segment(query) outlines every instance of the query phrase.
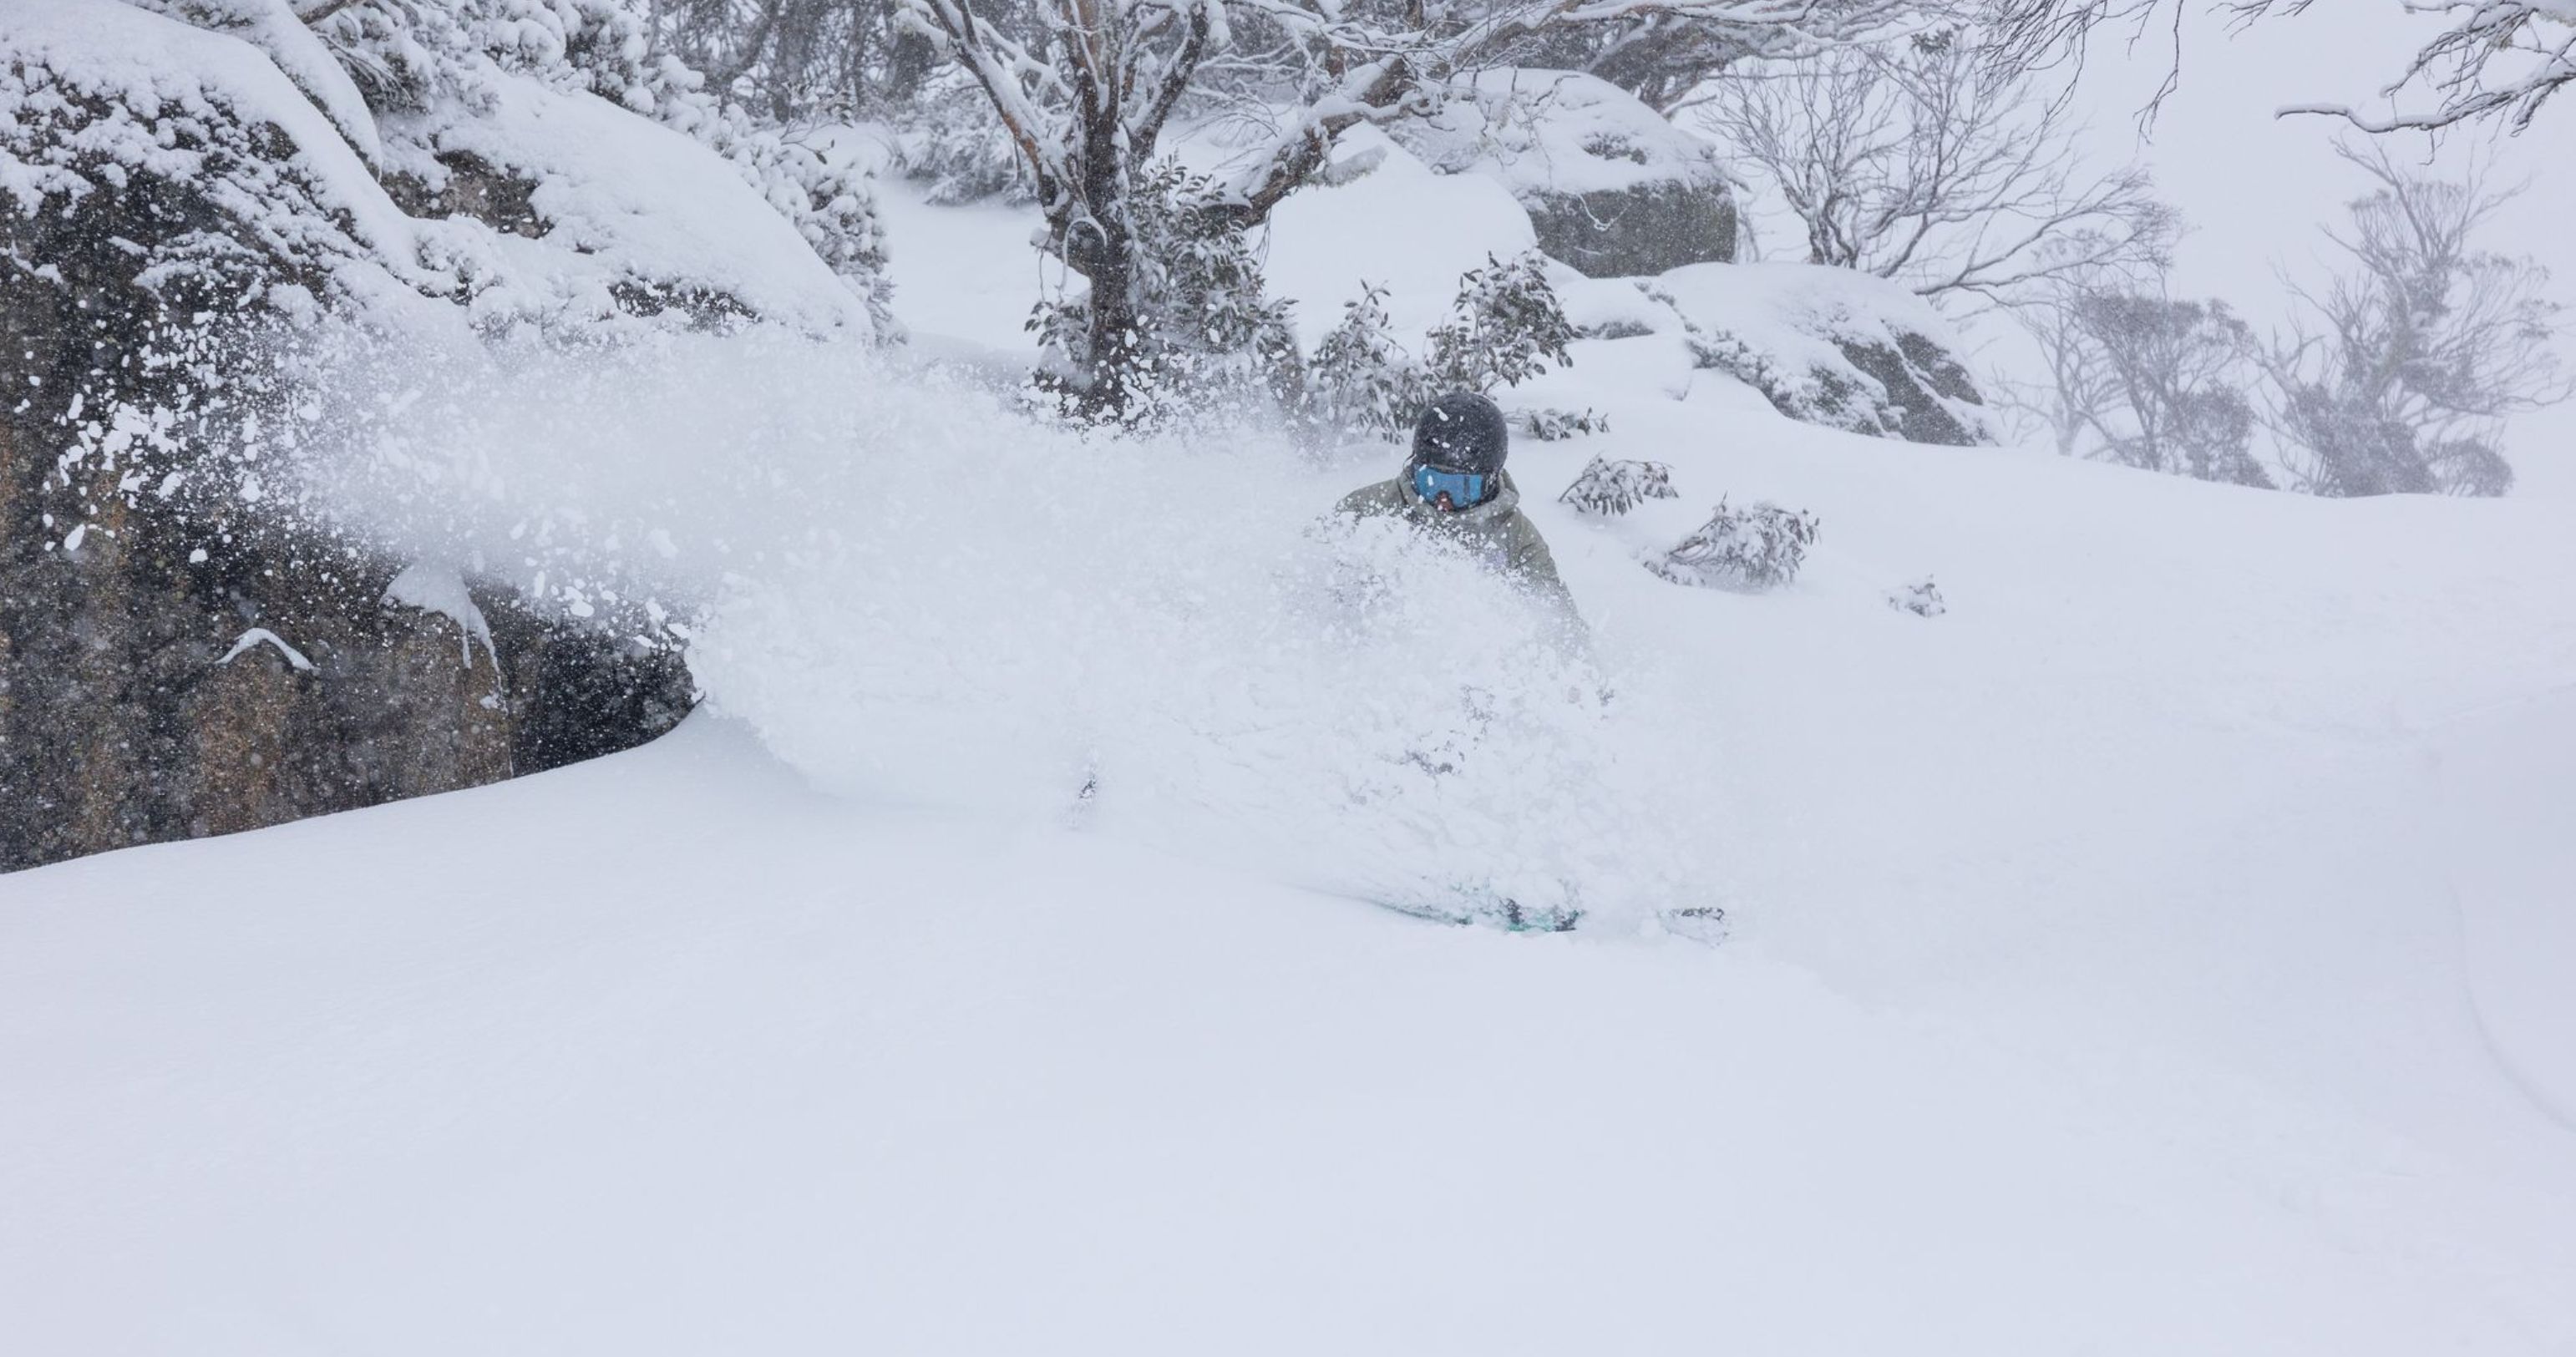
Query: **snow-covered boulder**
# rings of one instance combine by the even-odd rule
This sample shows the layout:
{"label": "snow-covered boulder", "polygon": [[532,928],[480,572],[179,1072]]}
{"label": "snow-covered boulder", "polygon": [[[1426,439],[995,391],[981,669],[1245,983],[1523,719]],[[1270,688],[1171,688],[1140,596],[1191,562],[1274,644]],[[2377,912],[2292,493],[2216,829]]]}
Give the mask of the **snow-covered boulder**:
{"label": "snow-covered boulder", "polygon": [[1696,365],[1729,373],[1755,387],[1783,414],[1798,420],[1916,442],[1961,445],[1995,442],[1989,413],[1943,319],[1921,298],[1894,283],[1855,271],[1803,264],[1707,264],[1678,269],[1638,285],[1681,315]]}
{"label": "snow-covered boulder", "polygon": [[363,317],[366,331],[466,338],[464,300],[541,261],[493,247],[499,234],[477,220],[422,221],[405,214],[375,175],[388,146],[299,31],[253,0],[132,5],[116,0],[0,0],[0,341],[14,360],[0,366],[0,788],[0,870],[138,842],[233,830],[491,780],[646,739],[673,723],[692,691],[679,662],[490,592],[469,610],[487,620],[483,646],[460,651],[450,612],[384,597],[404,565],[308,514],[286,466],[294,446],[296,350],[331,317]]}
{"label": "snow-covered boulder", "polygon": [[1436,115],[1394,123],[1396,137],[1440,173],[1482,175],[1502,181],[1527,210],[1541,250],[1593,277],[1644,276],[1695,263],[1733,259],[1738,219],[1727,175],[1713,146],[1681,130],[1632,95],[1591,75],[1563,71],[1499,68],[1462,80]]}

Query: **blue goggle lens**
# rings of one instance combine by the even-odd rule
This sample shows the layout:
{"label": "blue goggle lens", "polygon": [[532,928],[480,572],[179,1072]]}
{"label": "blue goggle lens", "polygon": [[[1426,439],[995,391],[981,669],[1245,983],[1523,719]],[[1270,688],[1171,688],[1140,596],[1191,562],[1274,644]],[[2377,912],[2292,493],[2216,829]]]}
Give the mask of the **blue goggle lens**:
{"label": "blue goggle lens", "polygon": [[1440,494],[1447,493],[1455,507],[1466,508],[1482,502],[1485,497],[1487,477],[1481,473],[1451,472],[1425,464],[1415,466],[1413,474],[1413,487],[1420,498],[1427,503],[1436,501]]}

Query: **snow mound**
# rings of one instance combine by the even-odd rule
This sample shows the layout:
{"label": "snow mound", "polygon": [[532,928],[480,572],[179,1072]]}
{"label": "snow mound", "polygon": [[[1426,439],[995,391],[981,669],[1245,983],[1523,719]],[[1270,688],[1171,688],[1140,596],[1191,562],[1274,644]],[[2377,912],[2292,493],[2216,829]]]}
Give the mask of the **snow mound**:
{"label": "snow mound", "polygon": [[650,314],[669,306],[709,320],[746,314],[816,332],[874,333],[865,302],[834,274],[795,227],[722,157],[698,142],[586,93],[553,91],[530,79],[494,76],[488,105],[386,119],[387,129],[401,146],[401,169],[438,194],[464,174],[498,173],[526,192],[531,221],[522,233],[497,233],[490,242],[514,282],[476,299],[487,314],[509,307],[603,318],[628,310]]}

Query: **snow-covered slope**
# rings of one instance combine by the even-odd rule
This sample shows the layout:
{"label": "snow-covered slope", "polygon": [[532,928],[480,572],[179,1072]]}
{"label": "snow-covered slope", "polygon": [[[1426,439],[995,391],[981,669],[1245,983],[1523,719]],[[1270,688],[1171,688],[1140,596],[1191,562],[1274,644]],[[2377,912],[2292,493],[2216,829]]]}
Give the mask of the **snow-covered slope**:
{"label": "snow-covered slope", "polygon": [[[1274,883],[1268,865],[1159,850],[1152,816],[1119,824],[1112,780],[1093,827],[821,795],[777,760],[830,768],[829,728],[766,705],[768,749],[718,716],[633,755],[500,787],[203,843],[151,848],[0,878],[0,1307],[35,1350],[92,1352],[1327,1351],[2549,1353],[2576,1339],[2576,1132],[2567,1127],[2563,904],[2576,887],[2543,812],[2570,794],[2567,710],[2544,694],[2576,667],[2576,622],[2555,589],[2576,551],[2551,505],[2441,501],[2328,504],[1982,450],[1926,450],[1783,423],[1743,388],[1719,382],[1681,402],[1622,402],[1612,439],[1523,449],[1517,461],[1575,590],[1651,716],[1677,687],[1710,719],[1664,731],[1718,771],[1683,809],[1729,874],[1736,935],[1723,947],[1614,931],[1547,938],[1443,927]],[[1817,509],[1826,537],[1799,587],[1759,599],[1672,587],[1633,563],[1725,492]],[[1670,455],[1685,499],[1594,527],[1544,502],[1591,450]],[[791,684],[824,681],[810,614],[760,656]],[[1953,609],[1929,620],[1889,610],[1881,590],[1933,571]],[[841,692],[864,710],[879,680],[851,670]],[[1281,481],[1319,503],[1331,480]]]}
{"label": "snow-covered slope", "polygon": [[[1331,498],[1397,459],[1389,446],[1316,451],[1251,430],[1194,443],[1096,443],[1020,421],[980,391],[904,360],[773,337],[372,374],[407,424],[316,502],[579,606],[687,617],[708,707],[674,736],[628,755],[500,787],[0,877],[0,1318],[34,1352],[2563,1353],[2576,1344],[2575,871],[2558,831],[2576,797],[2576,568],[2566,506],[2400,498],[2345,504],[2142,475],[2008,449],[1926,448],[1791,423],[1669,338],[1594,339],[1519,400],[1592,407],[1612,432],[1513,454],[1529,505],[1593,626],[1600,672],[1571,674],[1517,652],[1515,603],[1491,581],[1361,535],[1310,530]],[[1694,527],[1722,495],[1817,513],[1823,535],[1788,589],[1749,596],[1670,585],[1638,564]],[[1567,936],[1437,926],[1355,900],[1502,865],[1517,883],[1572,879],[1591,925]],[[1682,497],[1599,523],[1553,501],[1597,452],[1670,464]],[[1000,292],[897,300],[918,333],[1007,318]],[[1720,946],[1663,931],[1674,891],[1730,910]],[[1887,605],[1891,590],[1937,578],[1949,611],[1918,618]],[[898,268],[939,219],[899,212]],[[974,217],[959,240],[1007,243],[1007,216]]]}

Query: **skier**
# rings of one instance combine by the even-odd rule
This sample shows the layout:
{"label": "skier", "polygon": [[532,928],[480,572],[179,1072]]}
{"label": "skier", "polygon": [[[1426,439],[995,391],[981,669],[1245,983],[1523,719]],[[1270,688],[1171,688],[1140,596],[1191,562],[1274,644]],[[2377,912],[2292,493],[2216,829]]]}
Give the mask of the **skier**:
{"label": "skier", "polygon": [[1579,649],[1586,632],[1572,597],[1560,578],[1549,549],[1533,523],[1518,509],[1518,491],[1503,467],[1509,446],[1505,416],[1489,398],[1471,392],[1457,392],[1434,399],[1417,422],[1410,459],[1399,476],[1352,492],[1337,504],[1338,512],[1361,517],[1386,515],[1453,541],[1532,594],[1556,617],[1563,640]]}

